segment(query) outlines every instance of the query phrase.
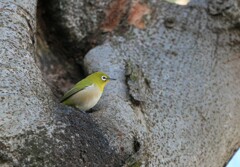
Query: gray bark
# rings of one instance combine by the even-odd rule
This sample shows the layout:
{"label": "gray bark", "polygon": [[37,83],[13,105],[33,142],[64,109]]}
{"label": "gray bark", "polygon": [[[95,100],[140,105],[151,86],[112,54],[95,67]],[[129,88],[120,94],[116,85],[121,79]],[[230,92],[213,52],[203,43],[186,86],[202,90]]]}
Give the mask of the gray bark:
{"label": "gray bark", "polygon": [[[74,57],[79,56],[85,59],[79,60],[78,64],[83,64],[83,69],[88,73],[95,71],[102,71],[119,80],[108,84],[103,96],[97,106],[92,109],[96,112],[88,114],[60,105],[44,80],[58,85],[63,85],[50,80],[53,75],[44,73],[49,71],[48,63],[44,64],[44,60],[54,61],[55,64],[65,64],[56,58],[60,55],[55,52],[45,52],[48,44],[44,44],[44,39],[38,39],[37,58],[35,53],[36,11],[36,1],[14,1],[4,0],[0,2],[0,12],[1,50],[0,75],[2,80],[0,90],[1,109],[0,116],[0,165],[10,166],[15,165],[24,166],[74,166],[78,165],[95,166],[120,166],[123,159],[125,166],[208,166],[215,167],[222,166],[229,160],[235,149],[240,146],[240,114],[239,110],[240,106],[239,43],[239,6],[237,0],[223,1],[192,1],[187,7],[179,6],[161,1],[148,1],[151,12],[146,18],[146,28],[141,30],[127,24],[127,15],[132,3],[126,3],[126,11],[123,10],[121,23],[114,28],[113,32],[103,36],[101,27],[105,20],[104,13],[111,6],[109,1],[98,3],[87,0],[83,2],[77,1],[72,2],[65,0],[56,1],[52,0],[46,11],[51,13],[51,24],[47,24],[49,30]],[[105,39],[103,43],[89,51],[84,58],[84,52]],[[34,61],[35,57],[41,67],[43,75]],[[58,75],[59,70],[54,70],[53,74]],[[75,53],[79,50],[83,54]]]}
{"label": "gray bark", "polygon": [[35,40],[36,30],[36,1],[21,0],[17,1],[1,0],[0,5],[0,73],[1,78],[0,89],[0,166],[95,166],[118,166],[121,162],[121,157],[116,155],[113,149],[109,147],[108,143],[97,126],[87,114],[62,107],[54,97],[49,88],[43,80],[41,72],[34,59],[36,55],[36,44]]}
{"label": "gray bark", "polygon": [[[110,142],[121,151],[123,146],[126,152],[132,153],[136,152],[127,164],[141,164],[145,166],[206,166],[217,167],[225,164],[240,144],[240,125],[239,120],[240,116],[239,107],[240,102],[239,47],[239,8],[236,1],[228,1],[221,3],[217,1],[191,3],[186,7],[178,6],[162,2],[151,3],[154,11],[146,29],[142,30],[134,29],[121,36],[116,35],[102,45],[91,50],[85,57],[84,61],[86,69],[90,72],[101,70],[107,72],[112,76],[118,78],[118,82],[110,83],[108,88],[99,106],[100,110],[93,115],[107,131]],[[140,147],[138,152],[133,147],[137,142]]]}

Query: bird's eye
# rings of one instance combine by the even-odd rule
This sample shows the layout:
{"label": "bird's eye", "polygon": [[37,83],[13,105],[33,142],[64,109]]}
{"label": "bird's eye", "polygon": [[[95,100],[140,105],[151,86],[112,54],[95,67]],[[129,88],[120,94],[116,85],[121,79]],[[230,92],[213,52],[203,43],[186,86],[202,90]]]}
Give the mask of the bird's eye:
{"label": "bird's eye", "polygon": [[106,76],[102,76],[101,78],[104,82],[105,80],[106,82],[107,78]]}

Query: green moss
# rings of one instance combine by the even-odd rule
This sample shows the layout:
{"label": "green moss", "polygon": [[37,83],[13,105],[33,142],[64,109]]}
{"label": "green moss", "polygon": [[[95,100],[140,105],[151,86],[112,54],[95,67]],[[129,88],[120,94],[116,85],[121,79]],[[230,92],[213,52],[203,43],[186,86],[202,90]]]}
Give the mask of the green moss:
{"label": "green moss", "polygon": [[139,70],[138,66],[134,65],[132,62],[128,61],[127,64],[127,68],[126,66],[127,70],[127,74],[129,77],[129,79],[133,81],[137,81],[139,79],[138,75],[139,76],[138,72]]}
{"label": "green moss", "polygon": [[138,161],[136,162],[135,162],[131,165],[128,167],[139,167],[143,164],[139,161]]}
{"label": "green moss", "polygon": [[137,73],[132,73],[130,76],[130,80],[135,81],[139,80],[138,79],[138,77]]}

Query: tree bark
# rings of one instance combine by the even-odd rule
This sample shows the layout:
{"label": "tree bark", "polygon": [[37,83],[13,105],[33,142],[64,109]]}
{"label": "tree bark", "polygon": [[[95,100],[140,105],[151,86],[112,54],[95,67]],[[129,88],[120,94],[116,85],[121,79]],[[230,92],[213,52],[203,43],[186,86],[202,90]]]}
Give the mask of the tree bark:
{"label": "tree bark", "polygon": [[[240,96],[239,53],[239,7],[237,1],[225,1],[193,2],[184,7],[162,2],[148,1],[152,10],[151,18],[145,30],[132,29],[121,36],[116,35],[102,45],[91,50],[85,57],[84,61],[86,69],[90,72],[101,70],[118,79],[118,82],[110,84],[100,106],[100,110],[92,115],[100,122],[103,129],[107,129],[111,143],[121,150],[132,153],[132,157],[127,164],[141,164],[147,166],[207,166],[216,167],[225,165],[240,144],[240,125],[239,120],[240,116],[239,107]],[[119,130],[110,133],[115,129]]]}
{"label": "tree bark", "polygon": [[[51,77],[43,78],[41,74],[49,70],[40,71],[35,61],[39,59],[36,55],[36,46],[41,58],[40,64],[44,69],[44,62],[49,54],[43,54],[41,44],[36,45],[36,1],[18,1],[1,0],[0,5],[0,69],[0,75],[2,80],[0,88],[0,165],[15,166],[121,166],[124,160],[125,166],[205,166],[217,167],[223,166],[230,158],[233,153],[240,145],[240,114],[239,110],[240,106],[239,43],[240,39],[239,30],[239,6],[237,0],[223,1],[216,0],[210,1],[193,1],[187,6],[180,6],[161,1],[148,0],[147,4],[139,1],[131,1],[123,0],[99,3],[89,0],[85,0],[83,5],[79,0],[72,5],[65,0],[52,1],[46,12],[51,14],[52,25],[46,24],[65,49],[72,53],[75,59],[77,54],[84,59],[78,60],[87,74],[96,71],[104,71],[112,77],[117,78],[116,82],[109,83],[99,104],[92,110],[96,112],[86,114],[60,104],[45,81],[51,82]],[[89,49],[100,42],[104,40],[103,44],[92,49],[84,56]],[[60,57],[53,51],[51,56],[54,60]],[[112,15],[120,20],[111,22]],[[88,27],[79,32],[83,23]],[[55,60],[55,64],[63,62]],[[54,50],[63,49],[59,47]],[[120,16],[115,15],[120,12]]]}
{"label": "tree bark", "polygon": [[2,0],[0,4],[0,74],[1,78],[0,91],[0,166],[95,166],[119,166],[121,163],[121,157],[116,154],[113,149],[109,147],[108,143],[97,126],[92,120],[90,116],[84,113],[74,111],[69,108],[63,108],[53,94],[42,78],[42,74],[35,61],[36,51],[36,9],[37,1],[19,0]]}

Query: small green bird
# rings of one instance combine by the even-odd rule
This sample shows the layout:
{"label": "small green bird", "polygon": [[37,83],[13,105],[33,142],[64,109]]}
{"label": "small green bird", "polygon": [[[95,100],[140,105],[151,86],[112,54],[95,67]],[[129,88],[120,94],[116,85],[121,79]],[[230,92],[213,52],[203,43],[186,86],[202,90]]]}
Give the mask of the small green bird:
{"label": "small green bird", "polygon": [[86,111],[90,109],[96,105],[100,98],[104,90],[104,88],[109,81],[112,80],[116,80],[114,79],[109,77],[109,76],[102,72],[95,72],[77,83],[74,87],[64,94],[64,96],[62,97],[60,102],[70,106],[74,106],[78,108],[82,111]]}

